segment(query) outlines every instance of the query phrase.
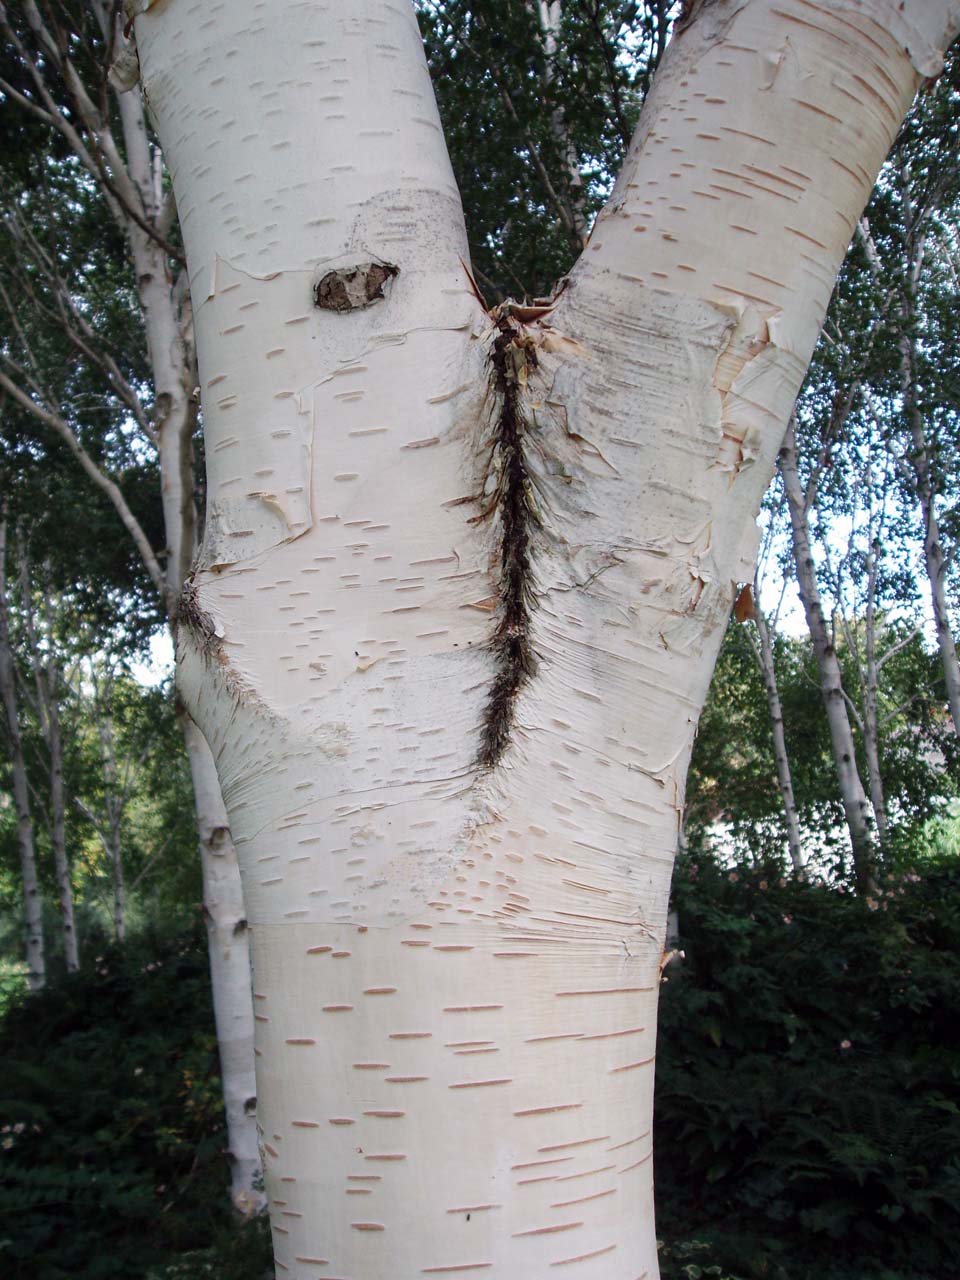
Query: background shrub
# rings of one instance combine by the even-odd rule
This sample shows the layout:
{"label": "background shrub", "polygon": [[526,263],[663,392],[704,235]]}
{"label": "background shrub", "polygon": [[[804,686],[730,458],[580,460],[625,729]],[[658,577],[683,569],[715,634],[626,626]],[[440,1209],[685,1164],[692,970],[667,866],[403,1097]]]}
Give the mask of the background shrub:
{"label": "background shrub", "polygon": [[[899,1275],[915,1280],[956,1277],[960,1246],[960,1037],[956,1013],[960,999],[960,861],[890,879],[878,899],[863,900],[833,888],[780,879],[780,871],[741,867],[730,870],[702,860],[680,863],[674,884],[685,962],[668,967],[662,996],[655,1133],[660,1234],[670,1239],[698,1238],[710,1244],[709,1260],[742,1275],[804,1280],[846,1277],[873,1280]],[[669,1264],[664,1276],[688,1274]]]}
{"label": "background shrub", "polygon": [[[172,940],[146,937],[123,949],[105,949],[86,970],[12,1004],[0,1024],[0,1275],[35,1280],[128,1278],[216,1275],[221,1280],[263,1276],[269,1254],[263,1252],[263,1228],[241,1234],[242,1268],[224,1269],[237,1232],[229,1216],[225,1137],[205,947],[197,936]],[[216,1270],[202,1270],[204,1249],[217,1257]],[[164,1270],[164,1260],[177,1258],[186,1269]]]}

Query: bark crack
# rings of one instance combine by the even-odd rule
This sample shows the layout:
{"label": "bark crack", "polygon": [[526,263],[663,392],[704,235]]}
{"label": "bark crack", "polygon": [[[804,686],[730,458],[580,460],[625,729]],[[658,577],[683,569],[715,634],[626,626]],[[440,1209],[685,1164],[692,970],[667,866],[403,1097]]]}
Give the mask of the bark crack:
{"label": "bark crack", "polygon": [[498,766],[509,744],[514,723],[516,699],[528,680],[535,674],[537,663],[531,639],[531,617],[536,605],[531,559],[532,533],[540,524],[524,450],[524,438],[529,428],[523,400],[530,371],[538,366],[535,344],[511,312],[511,303],[505,303],[493,313],[498,330],[491,353],[496,410],[490,464],[495,476],[495,491],[477,520],[496,516],[499,524],[498,577],[497,587],[498,619],[489,643],[494,657],[495,673],[484,711],[477,765],[488,771]]}

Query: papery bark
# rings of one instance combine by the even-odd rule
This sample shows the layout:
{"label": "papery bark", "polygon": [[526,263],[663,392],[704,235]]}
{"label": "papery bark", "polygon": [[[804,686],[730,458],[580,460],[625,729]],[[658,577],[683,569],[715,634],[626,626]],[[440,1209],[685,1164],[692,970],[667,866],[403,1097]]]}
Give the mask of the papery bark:
{"label": "papery bark", "polygon": [[263,1208],[262,1173],[255,1121],[257,1099],[253,1049],[248,931],[235,849],[209,745],[190,717],[181,711],[179,717],[192,778],[203,875],[203,908],[208,937],[212,993],[225,1108],[233,1206],[243,1217],[251,1217]]}

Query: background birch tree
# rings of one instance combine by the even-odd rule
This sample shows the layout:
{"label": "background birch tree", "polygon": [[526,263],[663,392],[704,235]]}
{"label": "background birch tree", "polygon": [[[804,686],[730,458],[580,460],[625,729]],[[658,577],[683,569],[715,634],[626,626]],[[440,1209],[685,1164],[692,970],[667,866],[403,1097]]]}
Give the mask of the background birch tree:
{"label": "background birch tree", "polygon": [[[4,217],[8,277],[0,298],[5,336],[0,357],[0,387],[15,408],[64,445],[87,482],[107,497],[142,561],[167,617],[196,550],[199,517],[192,450],[198,412],[191,304],[176,238],[176,206],[139,95],[119,92],[124,68],[115,62],[122,25],[116,5],[103,0],[64,5],[28,2],[0,8],[4,58],[0,89],[7,101],[7,140],[18,144],[7,165]],[[253,1013],[249,989],[249,953],[235,852],[208,746],[183,711],[182,730],[193,779],[229,1140],[233,1198],[240,1212],[251,1213],[263,1205],[254,1122]],[[159,528],[145,528],[114,467],[152,455],[157,465],[161,512]],[[82,258],[66,229],[107,216],[114,240],[97,235],[91,258]],[[124,296],[137,312],[142,331],[121,321],[117,303]],[[57,138],[56,152],[28,150],[39,131]],[[108,341],[112,329],[126,329],[124,346]],[[70,352],[65,364],[51,360],[51,347]],[[133,274],[117,264],[118,250],[129,255]],[[103,431],[103,408],[113,415]]]}
{"label": "background birch tree", "polygon": [[190,270],[205,408],[209,514],[199,563],[178,603],[180,687],[213,749],[242,858],[255,955],[261,1123],[279,1272],[301,1276],[458,1273],[531,1274],[550,1265],[606,1280],[656,1274],[649,1140],[655,1013],[667,892],[693,732],[737,583],[752,580],[756,513],[855,221],[921,78],[935,75],[960,22],[956,4],[860,0],[829,9],[801,0],[691,5],[659,71],[617,183],[575,268],[543,307],[520,302],[485,310],[470,282],[461,207],[439,128],[412,9],[368,0],[345,11],[318,4],[198,6],[132,3],[143,82],[173,177]]}

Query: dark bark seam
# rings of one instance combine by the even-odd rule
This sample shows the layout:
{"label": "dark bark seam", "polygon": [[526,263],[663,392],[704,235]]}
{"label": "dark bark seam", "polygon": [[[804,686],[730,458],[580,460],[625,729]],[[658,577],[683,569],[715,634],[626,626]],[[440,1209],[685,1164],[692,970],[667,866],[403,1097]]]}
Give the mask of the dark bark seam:
{"label": "dark bark seam", "polygon": [[497,311],[498,334],[492,348],[493,384],[499,407],[495,422],[491,463],[498,476],[493,500],[478,520],[497,513],[500,529],[497,623],[489,643],[495,662],[495,674],[484,711],[477,765],[487,771],[498,766],[510,742],[517,696],[536,670],[537,663],[531,640],[531,613],[536,606],[531,567],[531,533],[539,524],[524,454],[524,434],[527,428],[523,405],[523,392],[528,371],[537,365],[533,344],[524,337],[522,329],[510,316],[508,303]]}

